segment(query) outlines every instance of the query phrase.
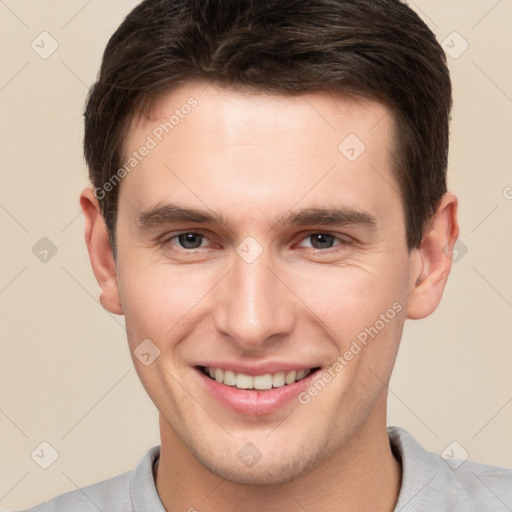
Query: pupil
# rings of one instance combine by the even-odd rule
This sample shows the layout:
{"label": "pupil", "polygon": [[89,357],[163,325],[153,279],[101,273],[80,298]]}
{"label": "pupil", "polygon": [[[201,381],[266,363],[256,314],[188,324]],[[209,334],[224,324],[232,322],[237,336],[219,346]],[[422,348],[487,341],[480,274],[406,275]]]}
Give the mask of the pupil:
{"label": "pupil", "polygon": [[201,235],[193,233],[185,233],[180,235],[179,236],[179,241],[181,245],[185,248],[193,249],[201,246]]}
{"label": "pupil", "polygon": [[323,234],[319,233],[321,234],[316,234],[311,236],[313,248],[329,248],[331,247],[334,240],[334,236],[333,235]]}

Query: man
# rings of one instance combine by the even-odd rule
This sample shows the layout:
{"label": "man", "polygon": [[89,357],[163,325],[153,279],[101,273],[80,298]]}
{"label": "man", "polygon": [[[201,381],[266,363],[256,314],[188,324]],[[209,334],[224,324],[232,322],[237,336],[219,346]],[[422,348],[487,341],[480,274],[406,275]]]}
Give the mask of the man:
{"label": "man", "polygon": [[451,253],[458,234],[457,199],[445,189],[451,88],[444,55],[433,34],[412,10],[396,0],[318,0],[240,1],[145,0],[128,16],[107,45],[98,81],[90,93],[85,114],[85,153],[93,186],[81,194],[87,246],[104,308],[125,317],[129,346],[138,375],[160,414],[161,447],[152,447],[134,471],[61,496],[31,510],[40,511],[240,511],[498,511],[512,508],[512,472],[467,461],[454,471],[439,456],[425,452],[405,430],[386,427],[387,388],[405,320],[428,317],[438,306],[451,268]]}

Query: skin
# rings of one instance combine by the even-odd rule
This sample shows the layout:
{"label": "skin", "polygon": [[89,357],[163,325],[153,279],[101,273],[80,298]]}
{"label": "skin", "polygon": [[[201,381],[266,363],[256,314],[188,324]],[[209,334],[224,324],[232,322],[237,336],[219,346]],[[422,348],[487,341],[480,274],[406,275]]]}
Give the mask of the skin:
{"label": "skin", "polygon": [[[117,229],[118,255],[114,261],[100,209],[91,189],[84,190],[80,198],[85,218],[85,235],[93,270],[101,288],[101,302],[108,311],[125,316],[130,350],[142,384],[160,412],[161,452],[156,478],[158,492],[167,510],[235,511],[242,502],[246,511],[393,511],[400,487],[402,468],[391,452],[386,430],[387,388],[406,318],[424,318],[433,312],[440,301],[451,266],[451,251],[458,235],[456,198],[450,192],[443,197],[418,249],[407,250],[403,205],[391,167],[393,144],[393,115],[379,102],[315,93],[293,97],[235,90],[191,82],[157,100],[150,118],[136,117],[126,141],[127,154],[139,148],[156,127],[192,96],[199,103],[120,183]],[[240,414],[218,403],[202,386],[194,365],[203,360],[251,363],[291,361],[309,367],[321,366],[318,377],[349,349],[353,340],[397,303],[403,308],[307,405],[294,400],[271,414]],[[297,226],[276,223],[277,218],[302,209],[329,206],[366,212],[376,222],[335,225],[328,222]],[[140,214],[167,203],[216,212],[227,220],[226,226],[185,221],[139,226]],[[337,148],[348,134],[356,134],[367,149],[352,163]],[[152,364],[145,367],[133,354],[144,339],[150,339],[161,352]],[[254,237],[263,251],[256,260],[248,264],[236,251],[246,237]],[[236,453],[250,441],[262,455],[252,468],[241,463]],[[173,236],[184,231],[203,234],[198,249],[187,249]],[[316,246],[314,233],[332,234],[330,245]]]}

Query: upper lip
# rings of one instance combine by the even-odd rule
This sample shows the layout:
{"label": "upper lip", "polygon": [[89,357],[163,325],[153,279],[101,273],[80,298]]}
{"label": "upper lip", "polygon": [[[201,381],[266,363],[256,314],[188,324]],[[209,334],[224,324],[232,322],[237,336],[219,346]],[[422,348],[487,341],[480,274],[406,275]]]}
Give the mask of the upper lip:
{"label": "upper lip", "polygon": [[289,372],[296,370],[308,370],[321,367],[317,364],[310,364],[274,361],[273,362],[249,363],[218,361],[202,361],[193,366],[200,367],[215,368],[232,371],[236,373],[241,373],[252,376],[256,376],[275,373],[280,371]]}

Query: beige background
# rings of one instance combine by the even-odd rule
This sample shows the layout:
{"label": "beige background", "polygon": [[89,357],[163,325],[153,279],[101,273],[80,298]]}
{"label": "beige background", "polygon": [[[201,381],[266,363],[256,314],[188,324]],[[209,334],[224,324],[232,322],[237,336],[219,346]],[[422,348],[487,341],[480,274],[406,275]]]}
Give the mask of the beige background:
{"label": "beige background", "polygon": [[[159,442],[156,410],[139,383],[127,349],[122,318],[107,314],[98,303],[98,290],[86,254],[77,194],[88,182],[81,151],[83,106],[88,87],[94,80],[107,39],[137,1],[63,0],[0,0],[1,64],[0,68],[1,150],[0,224],[1,228],[0,279],[0,508],[21,508],[133,468],[147,448]],[[419,0],[411,3],[456,58],[449,58],[454,87],[450,187],[460,197],[461,243],[441,308],[428,320],[408,323],[390,389],[389,423],[404,426],[427,448],[440,453],[455,440],[471,459],[512,468],[512,342],[512,261],[512,172],[512,82],[510,55],[512,48],[512,0]],[[41,469],[30,455],[44,440],[58,451],[58,458],[48,470]],[[45,236],[57,247],[57,253],[43,264],[31,250]],[[57,50],[45,60],[30,47],[34,39],[42,52],[52,48],[45,30],[60,44]],[[470,45],[459,57],[465,41]]]}

